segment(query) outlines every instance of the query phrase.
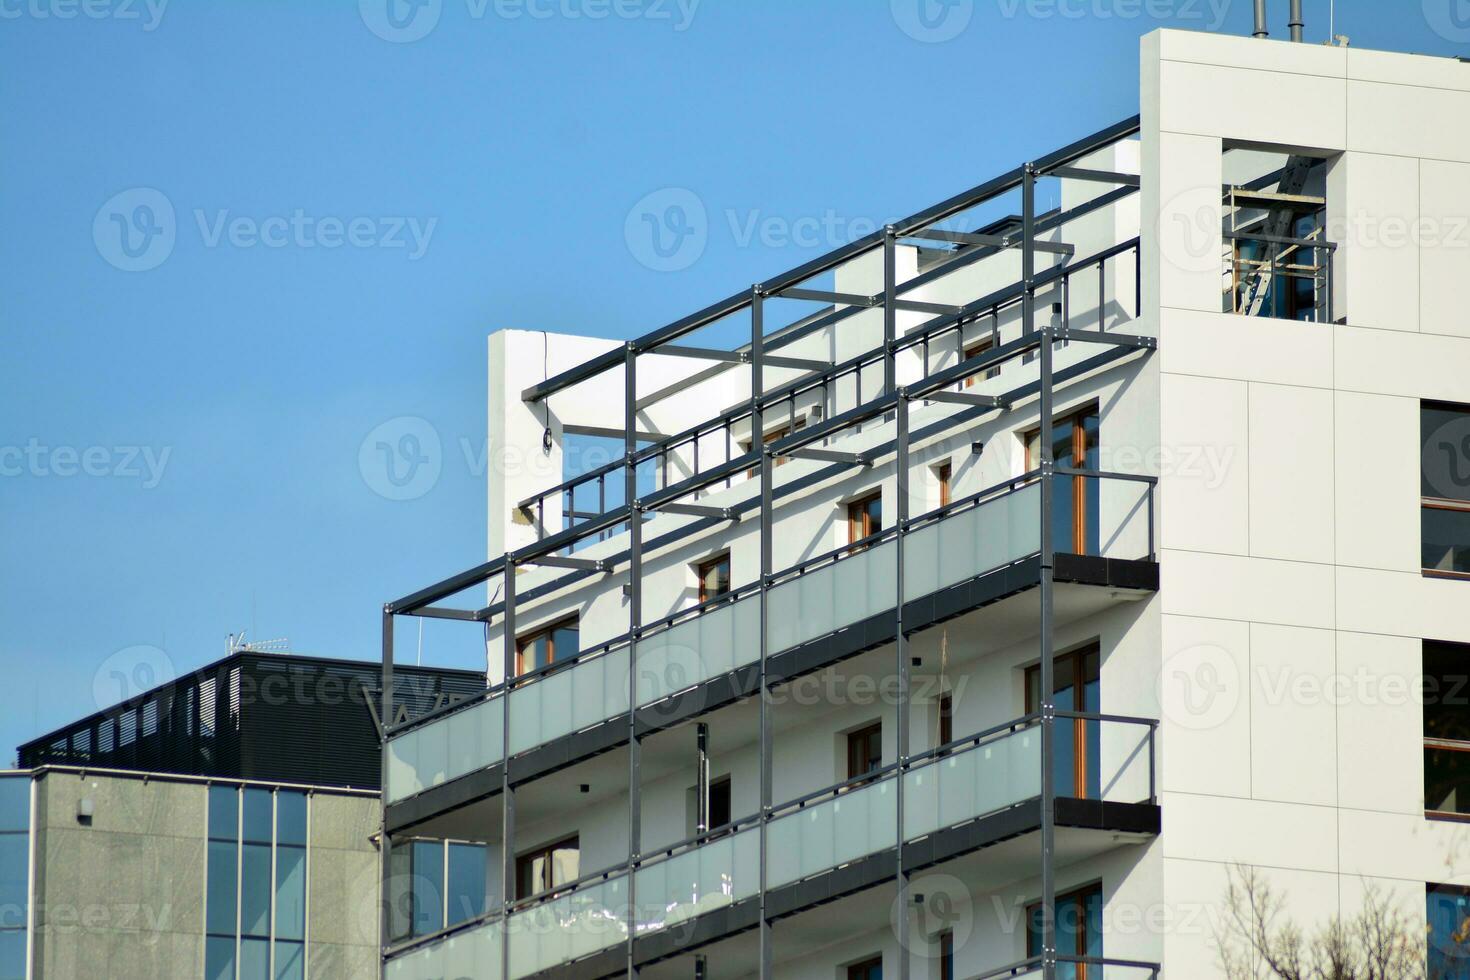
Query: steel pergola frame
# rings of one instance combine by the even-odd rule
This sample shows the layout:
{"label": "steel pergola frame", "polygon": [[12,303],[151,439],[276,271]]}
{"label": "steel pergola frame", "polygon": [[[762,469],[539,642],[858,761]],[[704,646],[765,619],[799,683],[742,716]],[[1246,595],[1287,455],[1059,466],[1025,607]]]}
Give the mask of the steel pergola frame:
{"label": "steel pergola frame", "polygon": [[[1140,117],[1134,116],[525,389],[521,398],[532,405],[619,367],[623,372],[623,427],[606,431],[623,439],[623,457],[518,505],[523,511],[588,479],[623,477],[623,504],[594,513],[574,511],[571,526],[383,606],[382,717],[393,718],[393,624],[402,615],[487,623],[500,616],[505,693],[526,679],[516,677],[517,568],[535,565],[566,569],[575,574],[536,588],[535,593],[557,590],[588,575],[610,574],[627,562],[629,691],[636,691],[637,647],[643,624],[642,567],[646,551],[718,524],[759,516],[760,576],[751,588],[759,596],[759,957],[761,978],[773,976],[774,954],[767,897],[768,828],[776,802],[772,797],[773,752],[768,599],[775,579],[772,537],[777,498],[892,453],[900,485],[906,480],[915,433],[910,430],[911,403],[922,398],[966,408],[943,422],[948,427],[1034,397],[1041,432],[1052,431],[1056,384],[1157,346],[1154,338],[1104,331],[1104,263],[1141,247],[1137,239],[1115,245],[1076,263],[1073,247],[1039,240],[1038,236],[1140,190],[1137,176],[1074,166],[1084,157],[1140,132]],[[1055,980],[1059,963],[1082,961],[1057,954],[1055,850],[1057,788],[1053,768],[1059,711],[1052,694],[1056,547],[1051,523],[1056,477],[1096,476],[1056,465],[1051,439],[1042,439],[1035,478],[1040,487],[1039,599],[1041,795],[1041,954],[1017,966],[1039,966],[1044,980]],[[680,356],[714,362],[694,377],[703,379],[742,365],[750,369],[751,397],[711,421],[670,437],[637,431],[637,412],[673,389],[637,398],[638,357],[645,355]],[[752,448],[742,455],[640,496],[637,467],[691,436],[737,419],[749,420]],[[767,414],[779,405],[855,371],[882,366],[882,394],[765,445],[761,440]],[[1021,253],[1021,280],[961,307],[921,302],[900,295],[981,258],[1012,247]],[[771,352],[868,308],[883,310],[883,344],[839,364]],[[1021,336],[942,370],[928,373],[928,340],[1020,305]],[[1100,315],[1096,330],[1038,322],[1037,293],[1097,266]],[[1013,236],[944,231],[929,226],[1017,189],[1022,195],[1021,231]],[[876,249],[883,253],[883,291],[870,296],[806,288],[804,282]],[[502,891],[499,909],[482,917],[505,922],[518,903],[512,896],[515,873],[515,789],[507,764],[501,771]],[[1040,216],[1036,212],[1036,181],[1047,176],[1119,185],[1076,209]],[[628,869],[648,857],[642,854],[638,701],[631,696],[628,714]],[[1028,355],[1038,360],[1038,378],[1003,396],[970,394],[954,386],[1003,362]],[[910,667],[901,600],[895,605],[894,666],[897,679],[897,766],[912,763],[908,736]],[[961,246],[959,251],[911,279],[898,282],[895,250],[902,239],[934,240]],[[750,315],[749,344],[732,352],[677,344],[678,340],[739,312]],[[856,454],[821,447],[853,426],[891,414],[896,431],[892,442]],[[758,495],[736,507],[699,505],[697,492],[753,469],[759,481]],[[767,335],[764,304],[770,299],[805,300],[832,306]],[[833,464],[778,493],[772,482],[775,459],[786,455]],[[501,601],[476,610],[449,609],[435,604],[499,576],[503,584]],[[627,552],[596,560],[569,556],[573,545],[598,535],[627,532]],[[907,493],[898,493],[894,571],[897,595],[904,595],[904,539],[912,522]],[[1058,372],[1053,361],[1057,341],[1091,342],[1107,350]],[[657,511],[697,518],[674,533],[645,542],[644,515]],[[897,355],[923,343],[926,375],[908,386],[898,384]],[[633,874],[628,874],[626,974],[635,978],[636,900]],[[895,884],[901,897],[908,895],[910,873],[902,864],[904,793],[899,779],[896,797],[899,855]],[[810,373],[766,391],[766,368],[794,369]],[[898,335],[898,312],[926,313],[934,318]],[[384,895],[388,887],[392,838],[384,831],[381,852]],[[501,716],[503,746],[510,748],[509,700]],[[900,948],[907,949],[908,920],[901,914],[897,923]],[[1060,263],[1038,273],[1037,254],[1060,258]],[[502,977],[509,976],[509,941],[501,941]],[[384,733],[383,778],[387,787],[387,739],[409,725]],[[909,980],[907,956],[900,958],[898,980]],[[1135,284],[1135,315],[1141,312],[1139,285]]]}

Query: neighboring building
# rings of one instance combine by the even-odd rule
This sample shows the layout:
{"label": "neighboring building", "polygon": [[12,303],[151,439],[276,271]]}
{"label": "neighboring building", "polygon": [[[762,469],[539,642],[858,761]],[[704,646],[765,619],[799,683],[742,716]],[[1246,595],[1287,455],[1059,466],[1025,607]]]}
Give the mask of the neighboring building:
{"label": "neighboring building", "polygon": [[[488,636],[488,692],[389,732],[384,820],[394,855],[398,836],[486,836],[499,851],[484,917],[389,949],[384,972],[392,979],[642,976],[655,978],[1100,977],[1218,977],[1214,929],[1234,862],[1264,868],[1304,929],[1358,909],[1370,884],[1429,932],[1431,964],[1470,976],[1450,936],[1468,900],[1470,707],[1459,693],[1422,708],[1414,693],[1422,673],[1452,685],[1470,660],[1470,336],[1464,296],[1470,277],[1470,64],[1453,60],[1159,30],[1142,40],[1142,114],[630,343],[505,330],[489,338],[491,466],[490,562],[386,607],[385,669],[393,669],[391,625],[415,614],[461,619]],[[576,440],[611,437],[621,447],[613,464],[562,480]],[[944,146],[914,133],[922,154]]]}
{"label": "neighboring building", "polygon": [[[378,665],[276,654],[240,653],[20,747],[22,771],[0,774],[0,980],[297,980],[372,977],[381,956],[378,849],[380,753],[374,701],[378,696]],[[486,859],[483,845],[435,842],[441,867],[417,869],[395,895],[401,935],[483,911]],[[410,667],[400,682],[399,721],[483,691],[483,673]]]}

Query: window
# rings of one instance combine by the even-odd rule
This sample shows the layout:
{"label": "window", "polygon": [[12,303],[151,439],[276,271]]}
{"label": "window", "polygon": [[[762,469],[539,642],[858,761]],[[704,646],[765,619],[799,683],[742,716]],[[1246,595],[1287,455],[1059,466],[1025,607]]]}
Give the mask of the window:
{"label": "window", "polygon": [[576,617],[572,617],[521,636],[517,640],[517,675],[522,674],[548,666],[557,661],[574,658],[579,654],[579,625]]}
{"label": "window", "polygon": [[882,530],[882,499],[881,490],[876,490],[859,499],[850,502],[847,507],[848,543],[853,544]]}
{"label": "window", "polygon": [[207,830],[205,978],[211,980],[300,980],[305,976],[305,945],[307,852],[306,848],[307,798],[303,792],[212,784],[208,789]]}
{"label": "window", "polygon": [[23,978],[26,974],[27,940],[27,925],[29,918],[29,877],[31,780],[29,776],[0,776],[0,978]]}
{"label": "window", "polygon": [[[995,338],[991,336],[972,343],[964,348],[963,355],[963,360],[968,361],[978,357],[995,346]],[[977,380],[988,380],[998,377],[1001,369],[999,365],[995,365],[981,372],[967,376],[962,385],[967,388],[973,386]]]}
{"label": "window", "polygon": [[1429,883],[1426,887],[1426,927],[1428,976],[1440,980],[1467,980],[1470,976],[1470,889],[1449,885]]}
{"label": "window", "polygon": [[[769,445],[792,434],[805,428],[805,418],[795,418],[791,421],[777,426],[766,431],[762,439],[763,445]],[[751,439],[745,439],[740,442],[743,453],[747,454],[752,451],[753,443]],[[773,459],[773,468],[783,465],[787,462],[788,457],[778,456]],[[748,476],[753,478],[759,475],[759,466],[754,466],[747,471]]]}
{"label": "window", "polygon": [[954,936],[952,931],[944,931],[939,937],[940,973],[939,980],[955,980]]}
{"label": "window", "polygon": [[[1055,723],[1054,776],[1058,794],[1093,799],[1100,796],[1099,721],[1058,718]],[[1058,710],[1097,713],[1100,709],[1100,648],[1094,644],[1079,650],[1059,655],[1054,659],[1053,700]],[[1040,665],[1034,665],[1026,670],[1026,713],[1031,714],[1041,710]]]}
{"label": "window", "polygon": [[[1088,555],[1099,553],[1099,481],[1095,478],[1058,476],[1054,478],[1053,523],[1053,542],[1056,550]],[[1052,453],[1056,466],[1082,470],[1098,470],[1099,422],[1098,407],[1094,404],[1055,419],[1053,423]],[[1027,435],[1027,470],[1034,470],[1040,466],[1040,430],[1034,430]]]}
{"label": "window", "polygon": [[1431,815],[1470,818],[1470,646],[1429,641],[1423,645],[1424,791],[1426,812]]}
{"label": "window", "polygon": [[882,765],[882,727],[880,721],[849,733],[846,738],[847,752],[847,779],[855,779],[880,769]]}
{"label": "window", "polygon": [[731,780],[728,776],[710,783],[709,792],[709,803],[708,826],[712,829],[722,827],[730,823],[732,819],[731,800]]}
{"label": "window", "polygon": [[882,980],[882,955],[848,966],[846,975],[848,980]]}
{"label": "window", "polygon": [[391,855],[395,883],[390,907],[392,941],[428,935],[476,917],[486,910],[487,847],[483,844],[439,839],[406,839],[395,841]]}
{"label": "window", "polygon": [[523,899],[547,892],[579,878],[579,841],[576,835],[561,841],[533,850],[517,857],[517,898]]}
{"label": "window", "polygon": [[[1102,891],[1100,885],[1095,885],[1067,894],[1058,896],[1055,903],[1057,952],[1059,957],[1102,958]],[[1041,902],[1036,902],[1027,908],[1027,956],[1032,957],[1042,955],[1042,914]],[[1099,980],[1103,975],[1101,969],[1091,972],[1085,964],[1060,962],[1057,971],[1058,980]]]}
{"label": "window", "polygon": [[1421,525],[1422,567],[1427,575],[1470,578],[1470,407],[1426,402],[1421,405]]}
{"label": "window", "polygon": [[946,745],[954,740],[953,727],[953,703],[951,694],[947,693],[940,697],[938,704],[938,745]]}
{"label": "window", "polygon": [[948,459],[933,468],[934,474],[938,489],[939,506],[943,508],[950,505],[952,498],[951,484],[952,474],[952,464]]}
{"label": "window", "polygon": [[730,556],[728,552],[696,565],[699,587],[699,602],[704,603],[728,593],[731,588],[731,567]]}

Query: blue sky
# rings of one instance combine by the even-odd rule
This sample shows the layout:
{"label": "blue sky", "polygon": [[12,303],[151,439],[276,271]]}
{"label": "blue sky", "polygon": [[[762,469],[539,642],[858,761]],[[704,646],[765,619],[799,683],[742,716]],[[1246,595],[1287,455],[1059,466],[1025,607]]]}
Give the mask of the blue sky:
{"label": "blue sky", "polygon": [[[1249,33],[1246,0],[850,0],[424,0],[318,1],[0,0],[0,128],[5,134],[0,390],[0,752],[114,701],[118,692],[221,657],[228,632],[287,638],[296,652],[375,660],[380,603],[484,559],[485,335],[501,327],[565,330],[617,338],[639,334],[1045,151],[1137,112],[1137,37],[1164,25]],[[1336,26],[1360,47],[1470,54],[1470,5],[1460,0],[1341,1]],[[637,204],[649,195],[704,211],[703,251],[664,257],[637,243]],[[398,488],[371,464],[383,435],[394,449],[433,455],[437,476]],[[1326,37],[1326,2],[1307,1],[1310,40]],[[1285,35],[1285,0],[1273,0],[1273,33]],[[804,230],[795,243],[755,228]],[[450,652],[432,644],[424,661],[449,661]]]}

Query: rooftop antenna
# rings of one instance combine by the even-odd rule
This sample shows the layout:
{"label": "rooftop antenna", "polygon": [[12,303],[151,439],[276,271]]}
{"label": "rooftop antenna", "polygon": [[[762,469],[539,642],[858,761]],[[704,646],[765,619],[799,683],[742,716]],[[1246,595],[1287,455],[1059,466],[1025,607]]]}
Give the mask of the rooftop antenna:
{"label": "rooftop antenna", "polygon": [[242,629],[238,634],[229,634],[227,642],[229,656],[244,653],[289,653],[289,641],[286,637],[262,641],[246,642],[247,631]]}

